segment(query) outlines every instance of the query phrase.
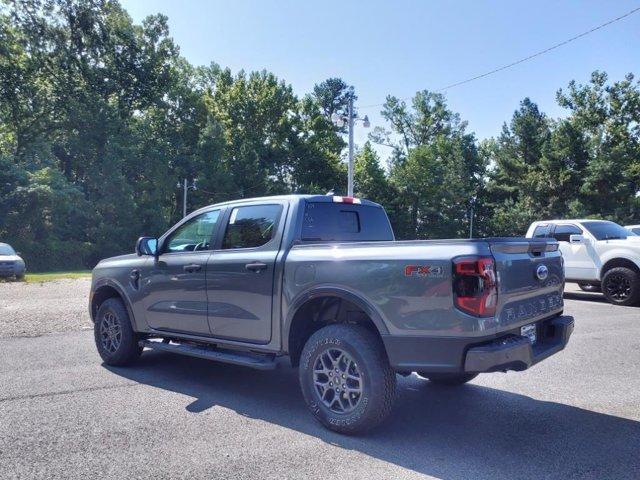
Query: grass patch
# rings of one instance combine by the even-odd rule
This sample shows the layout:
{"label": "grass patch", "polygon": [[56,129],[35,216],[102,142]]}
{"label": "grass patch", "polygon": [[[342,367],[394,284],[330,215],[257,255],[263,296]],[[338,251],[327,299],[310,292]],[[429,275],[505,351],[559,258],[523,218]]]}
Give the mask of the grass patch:
{"label": "grass patch", "polygon": [[25,277],[26,282],[31,283],[44,282],[65,279],[90,278],[91,274],[91,270],[83,270],[79,271],[54,272],[40,273],[27,273]]}

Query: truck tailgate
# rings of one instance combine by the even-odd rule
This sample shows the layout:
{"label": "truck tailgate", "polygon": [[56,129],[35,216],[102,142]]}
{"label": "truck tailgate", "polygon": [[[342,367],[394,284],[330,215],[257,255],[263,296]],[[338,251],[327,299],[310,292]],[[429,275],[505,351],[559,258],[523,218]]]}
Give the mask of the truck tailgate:
{"label": "truck tailgate", "polygon": [[495,261],[498,291],[496,314],[498,332],[508,330],[552,316],[563,310],[563,297],[564,281],[563,260],[556,241],[552,239],[526,239],[489,239],[488,242]]}

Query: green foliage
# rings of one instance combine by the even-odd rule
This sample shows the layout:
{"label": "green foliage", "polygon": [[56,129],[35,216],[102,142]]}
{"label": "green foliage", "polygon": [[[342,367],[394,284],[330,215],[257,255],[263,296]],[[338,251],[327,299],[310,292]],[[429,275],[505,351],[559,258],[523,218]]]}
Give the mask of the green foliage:
{"label": "green foliage", "polygon": [[640,214],[638,194],[640,190],[640,83],[634,81],[633,75],[629,75],[622,81],[608,85],[606,73],[594,72],[588,85],[569,84],[567,91],[560,90],[557,96],[559,104],[569,110],[569,117],[553,122],[539,112],[538,107],[528,99],[524,100],[499,138],[486,144],[482,151],[490,167],[482,201],[487,220],[485,224],[487,233],[510,235],[523,233],[531,221],[542,218],[583,217],[606,218],[623,223],[636,223]]}
{"label": "green foliage", "polygon": [[10,242],[23,252],[31,269],[84,268],[92,266],[102,257],[130,251],[138,234],[161,234],[181,213],[181,191],[175,187],[179,179],[196,180],[199,188],[191,194],[190,208],[232,198],[298,191],[329,190],[343,183],[345,169],[340,157],[344,142],[323,111],[328,105],[343,108],[346,85],[340,79],[331,79],[315,88],[314,94],[298,100],[290,86],[267,71],[234,74],[215,65],[194,68],[183,59],[169,35],[166,16],[152,15],[136,26],[117,1],[105,0],[4,0],[0,9],[0,218],[0,238]]}
{"label": "green foliage", "polygon": [[461,121],[459,115],[449,110],[443,95],[425,91],[416,93],[410,106],[394,97],[388,97],[382,114],[390,123],[391,131],[378,128],[372,133],[372,139],[393,149],[390,165],[389,183],[395,192],[390,203],[390,216],[398,238],[433,238],[466,236],[469,228],[469,214],[472,198],[477,195],[485,168],[478,154],[474,136],[466,132],[466,123]]}
{"label": "green foliage", "polygon": [[[158,235],[181,216],[182,191],[175,185],[184,177],[199,187],[190,193],[189,209],[228,199],[283,193],[346,193],[345,128],[333,126],[330,118],[333,113],[346,114],[353,88],[340,78],[331,78],[317,84],[310,93],[299,98],[287,83],[267,71],[234,73],[215,64],[195,68],[183,58],[170,36],[167,17],[154,14],[137,26],[116,0],[0,0],[0,240],[10,242],[25,255],[30,270],[81,269],[93,266],[100,258],[130,251],[138,235]],[[449,108],[443,95],[422,90],[408,103],[389,95],[381,113],[388,127],[374,129],[368,142],[358,151],[355,162],[355,193],[385,205],[398,239],[468,236],[471,206],[478,235],[522,235],[531,220],[552,217],[593,216],[637,223],[640,211],[640,85],[631,75],[611,84],[604,73],[595,71],[588,85],[571,83],[557,94],[558,103],[569,112],[565,119],[551,120],[527,97],[497,138],[478,142],[458,114]],[[384,145],[391,153],[383,165],[373,144]]]}

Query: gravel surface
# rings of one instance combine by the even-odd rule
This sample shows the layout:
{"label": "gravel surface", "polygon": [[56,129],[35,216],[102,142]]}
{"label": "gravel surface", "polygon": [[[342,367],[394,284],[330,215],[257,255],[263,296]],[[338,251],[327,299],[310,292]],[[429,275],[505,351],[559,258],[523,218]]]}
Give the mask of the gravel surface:
{"label": "gravel surface", "polygon": [[[0,338],[0,457],[2,478],[85,479],[171,478],[278,479],[399,479],[432,478],[453,479],[640,479],[640,308],[610,306],[598,295],[573,291],[566,294],[566,313],[576,317],[576,328],[567,349],[525,372],[486,374],[459,388],[441,388],[415,376],[399,379],[399,396],[390,420],[373,433],[362,437],[345,437],[324,430],[308,415],[299,390],[296,372],[284,363],[276,371],[263,372],[158,352],[145,352],[137,364],[128,368],[104,367],[96,353],[91,332],[74,331],[34,338]],[[58,303],[46,307],[60,311]]]}
{"label": "gravel surface", "polygon": [[0,337],[37,336],[50,333],[87,329],[92,327],[88,309],[88,301],[91,282],[90,278],[49,281],[39,283],[9,282],[0,283]]}

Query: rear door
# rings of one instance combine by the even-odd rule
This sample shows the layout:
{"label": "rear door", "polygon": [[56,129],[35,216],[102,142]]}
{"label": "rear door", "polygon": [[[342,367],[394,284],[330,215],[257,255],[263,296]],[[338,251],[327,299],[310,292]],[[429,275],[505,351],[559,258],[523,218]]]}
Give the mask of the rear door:
{"label": "rear door", "polygon": [[275,201],[259,203],[248,203],[229,208],[225,217],[222,238],[208,262],[207,269],[208,321],[212,334],[217,337],[255,343],[266,344],[271,340],[274,275],[276,258],[279,251],[288,203]]}
{"label": "rear door", "polygon": [[140,284],[148,324],[154,329],[194,334],[210,334],[207,313],[206,270],[208,260],[211,254],[221,215],[221,209],[215,209],[196,216],[177,226],[162,243],[158,258],[141,277]]}

